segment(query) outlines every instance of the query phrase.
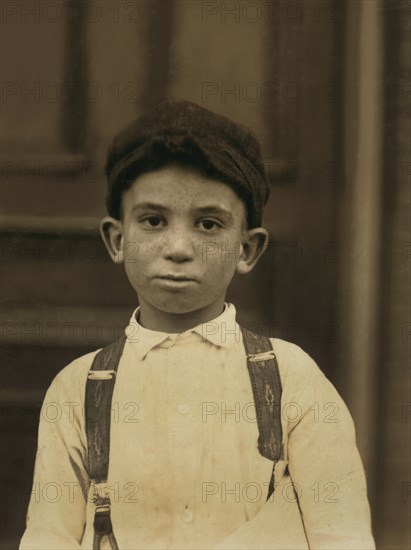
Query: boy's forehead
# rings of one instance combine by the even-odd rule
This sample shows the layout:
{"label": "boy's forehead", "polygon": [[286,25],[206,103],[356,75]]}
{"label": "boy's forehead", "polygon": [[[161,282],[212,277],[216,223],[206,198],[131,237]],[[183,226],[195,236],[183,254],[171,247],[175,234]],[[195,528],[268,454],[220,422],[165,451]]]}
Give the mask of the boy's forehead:
{"label": "boy's forehead", "polygon": [[214,177],[207,176],[198,168],[184,165],[177,162],[172,162],[159,169],[142,174],[135,179],[130,189],[130,193],[126,194],[125,199],[129,197],[134,206],[150,204],[167,206],[174,203],[198,209],[216,209],[220,207],[233,208],[240,205],[246,208],[239,196],[226,182]]}

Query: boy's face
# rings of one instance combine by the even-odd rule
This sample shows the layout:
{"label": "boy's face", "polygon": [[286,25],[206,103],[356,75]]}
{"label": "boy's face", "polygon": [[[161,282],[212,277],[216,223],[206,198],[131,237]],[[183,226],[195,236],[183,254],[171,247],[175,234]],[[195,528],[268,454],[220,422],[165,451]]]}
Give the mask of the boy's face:
{"label": "boy's face", "polygon": [[[261,234],[262,229],[246,231],[246,208],[244,203],[228,185],[215,179],[207,179],[195,168],[178,164],[170,164],[157,170],[143,174],[122,195],[122,220],[105,219],[102,223],[104,238],[114,261],[120,263],[124,262],[127,275],[138,296],[140,307],[140,321],[148,328],[170,331],[209,320],[222,312],[227,288],[236,270],[243,272],[249,271],[259,258],[247,258],[246,250],[261,254],[266,236]],[[254,247],[249,241],[250,233],[254,236]]]}

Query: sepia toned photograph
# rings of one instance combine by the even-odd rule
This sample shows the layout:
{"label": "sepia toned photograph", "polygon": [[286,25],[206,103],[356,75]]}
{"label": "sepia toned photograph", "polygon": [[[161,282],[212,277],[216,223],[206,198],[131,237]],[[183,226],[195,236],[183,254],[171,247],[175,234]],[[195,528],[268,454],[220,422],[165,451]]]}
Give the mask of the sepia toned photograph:
{"label": "sepia toned photograph", "polygon": [[1,350],[0,373],[1,489],[0,550],[212,550],[408,550],[411,546],[411,213],[411,1],[403,0],[1,0],[0,5],[1,144],[0,153]]}

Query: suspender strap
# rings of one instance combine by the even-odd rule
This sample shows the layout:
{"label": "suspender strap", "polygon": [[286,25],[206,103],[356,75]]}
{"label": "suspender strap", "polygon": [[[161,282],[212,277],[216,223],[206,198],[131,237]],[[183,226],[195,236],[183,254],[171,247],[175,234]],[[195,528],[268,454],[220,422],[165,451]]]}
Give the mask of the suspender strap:
{"label": "suspender strap", "polygon": [[89,373],[86,388],[86,411],[85,416],[88,447],[89,477],[97,483],[103,483],[107,481],[109,461],[111,406],[116,374],[126,338],[124,336],[112,344],[102,349],[95,357]]}
{"label": "suspender strap", "polygon": [[117,370],[125,343],[127,337],[123,336],[117,341],[98,352],[95,357],[88,375],[86,386],[85,409],[85,416],[88,452],[89,478],[94,481],[95,491],[94,500],[95,506],[93,550],[99,550],[102,537],[107,536],[112,549],[117,550],[118,546],[113,531],[110,513],[111,509],[110,497],[106,489],[106,484],[108,475],[110,442],[111,405]]}
{"label": "suspender strap", "polygon": [[255,334],[242,327],[243,342],[247,357],[247,365],[250,377],[256,412],[257,423],[259,432],[258,447],[260,454],[274,462],[272,473],[268,488],[267,501],[271,497],[275,488],[274,466],[279,459],[283,458],[281,412],[281,400],[282,388],[278,365],[270,340],[266,337]]}
{"label": "suspender strap", "polygon": [[259,433],[258,448],[261,455],[275,462],[283,457],[281,415],[281,402],[282,386],[276,357],[269,338],[255,334],[242,327],[243,341],[247,357],[247,365],[250,377],[256,411],[257,422]]}

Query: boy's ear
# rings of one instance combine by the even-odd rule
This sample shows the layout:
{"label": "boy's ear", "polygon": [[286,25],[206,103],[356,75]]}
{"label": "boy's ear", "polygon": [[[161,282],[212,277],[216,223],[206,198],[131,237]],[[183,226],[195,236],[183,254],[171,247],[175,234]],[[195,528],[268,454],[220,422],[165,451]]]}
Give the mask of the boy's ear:
{"label": "boy's ear", "polygon": [[123,226],[121,221],[108,216],[103,218],[100,224],[100,231],[102,239],[108,251],[113,262],[120,265],[124,261],[123,246]]}
{"label": "boy's ear", "polygon": [[269,234],[263,227],[259,227],[247,231],[245,237],[241,243],[240,256],[236,269],[239,274],[246,274],[252,270],[267,247],[269,240]]}

